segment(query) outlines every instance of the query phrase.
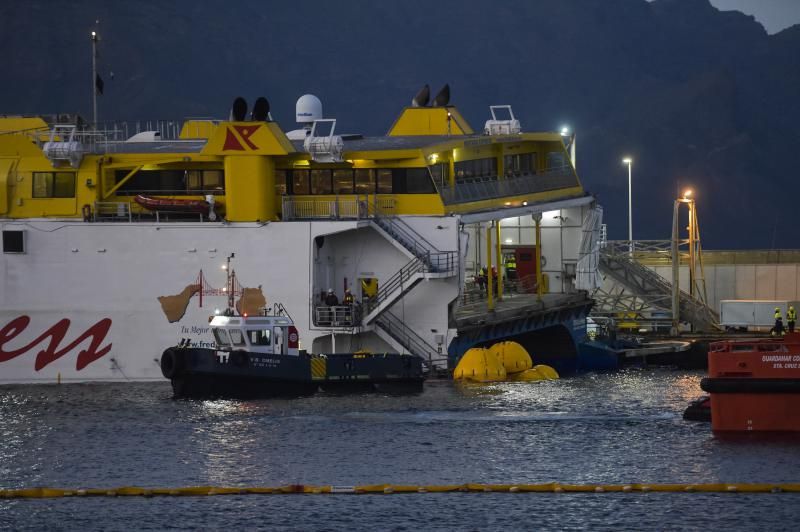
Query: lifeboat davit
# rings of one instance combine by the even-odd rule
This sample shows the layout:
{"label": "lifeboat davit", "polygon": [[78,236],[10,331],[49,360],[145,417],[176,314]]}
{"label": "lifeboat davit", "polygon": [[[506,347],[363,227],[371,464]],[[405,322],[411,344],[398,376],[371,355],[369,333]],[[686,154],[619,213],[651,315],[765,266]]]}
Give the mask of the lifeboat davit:
{"label": "lifeboat davit", "polygon": [[713,431],[800,431],[800,409],[796,407],[800,402],[800,333],[789,333],[785,337],[774,339],[726,341],[711,343],[708,356],[709,376],[701,380],[701,388],[711,395],[711,422]]}
{"label": "lifeboat davit", "polygon": [[146,209],[153,211],[191,213],[200,213],[208,216],[210,210],[210,206],[208,202],[204,200],[190,199],[164,198],[158,198],[139,194],[133,200],[138,204]]}

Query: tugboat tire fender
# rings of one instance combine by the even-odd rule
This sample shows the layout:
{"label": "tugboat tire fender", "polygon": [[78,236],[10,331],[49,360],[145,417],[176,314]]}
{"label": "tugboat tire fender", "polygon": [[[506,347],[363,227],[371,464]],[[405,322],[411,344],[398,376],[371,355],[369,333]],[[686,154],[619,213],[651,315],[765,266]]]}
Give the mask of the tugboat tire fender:
{"label": "tugboat tire fender", "polygon": [[241,367],[247,367],[249,364],[249,356],[247,352],[243,350],[236,350],[231,353],[230,358],[231,362],[234,366]]}
{"label": "tugboat tire fender", "polygon": [[173,379],[181,374],[184,366],[183,353],[175,348],[168,348],[163,352],[160,364],[162,373],[166,379]]}

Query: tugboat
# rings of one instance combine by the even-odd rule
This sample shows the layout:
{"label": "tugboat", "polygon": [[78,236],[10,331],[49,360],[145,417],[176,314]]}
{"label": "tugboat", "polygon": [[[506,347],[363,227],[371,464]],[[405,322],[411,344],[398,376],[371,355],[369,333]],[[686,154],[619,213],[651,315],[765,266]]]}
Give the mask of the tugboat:
{"label": "tugboat", "polygon": [[[244,398],[311,395],[319,390],[343,392],[357,391],[420,392],[426,377],[422,358],[411,354],[356,352],[352,353],[310,354],[299,348],[299,335],[293,320],[281,303],[275,303],[272,309],[265,308],[257,315],[238,314],[230,291],[228,307],[222,314],[211,317],[210,328],[215,340],[213,348],[191,347],[187,341],[164,350],[160,362],[162,374],[171,381],[174,397],[197,398],[211,397]],[[228,267],[228,286],[232,286],[235,273]]]}
{"label": "tugboat", "polygon": [[731,340],[712,343],[708,354],[709,376],[701,380],[701,388],[710,394],[710,413],[712,428],[715,432],[736,431],[800,431],[800,411],[797,407],[800,402],[800,333],[789,333],[784,337],[773,339],[747,340]]}

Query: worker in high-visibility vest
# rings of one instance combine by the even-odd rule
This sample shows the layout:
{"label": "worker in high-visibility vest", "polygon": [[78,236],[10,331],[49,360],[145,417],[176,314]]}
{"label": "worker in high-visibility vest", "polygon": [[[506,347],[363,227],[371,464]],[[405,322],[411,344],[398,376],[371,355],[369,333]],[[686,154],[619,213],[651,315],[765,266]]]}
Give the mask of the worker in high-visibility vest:
{"label": "worker in high-visibility vest", "polygon": [[787,312],[787,322],[789,333],[793,333],[794,331],[797,315],[796,311],[793,306],[790,306]]}
{"label": "worker in high-visibility vest", "polygon": [[775,323],[772,333],[774,335],[779,335],[779,336],[784,334],[784,327],[782,319],[782,314],[780,308],[776,306],[774,315]]}

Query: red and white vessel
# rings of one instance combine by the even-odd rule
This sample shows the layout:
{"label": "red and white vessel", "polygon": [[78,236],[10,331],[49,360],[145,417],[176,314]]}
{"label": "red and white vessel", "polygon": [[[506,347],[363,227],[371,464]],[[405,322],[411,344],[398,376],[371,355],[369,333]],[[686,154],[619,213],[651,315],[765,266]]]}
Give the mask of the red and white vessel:
{"label": "red and white vessel", "polygon": [[731,340],[712,343],[708,354],[709,376],[701,380],[701,388],[711,395],[711,421],[713,431],[800,431],[800,333],[791,333],[778,339]]}

